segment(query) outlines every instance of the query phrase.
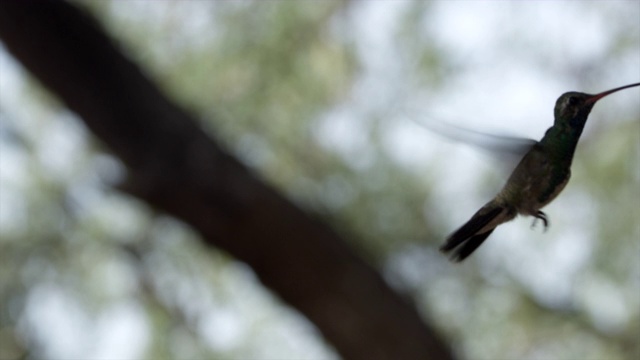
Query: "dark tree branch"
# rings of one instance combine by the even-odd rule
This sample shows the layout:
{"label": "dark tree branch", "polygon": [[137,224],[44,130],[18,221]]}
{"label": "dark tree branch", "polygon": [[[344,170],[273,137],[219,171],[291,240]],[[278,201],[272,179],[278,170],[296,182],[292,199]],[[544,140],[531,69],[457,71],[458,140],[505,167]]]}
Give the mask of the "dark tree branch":
{"label": "dark tree branch", "polygon": [[309,318],[346,359],[451,359],[450,353],[431,329],[422,322],[415,308],[391,290],[374,270],[354,254],[340,237],[325,225],[306,214],[258,179],[203,132],[194,119],[164,96],[144,75],[139,68],[120,53],[92,18],[65,2],[4,1],[0,2],[0,37],[14,56],[37,78],[85,121],[87,126],[128,166],[128,177],[122,188],[157,208],[181,219],[195,228],[207,245],[222,249],[251,266],[264,284]]}

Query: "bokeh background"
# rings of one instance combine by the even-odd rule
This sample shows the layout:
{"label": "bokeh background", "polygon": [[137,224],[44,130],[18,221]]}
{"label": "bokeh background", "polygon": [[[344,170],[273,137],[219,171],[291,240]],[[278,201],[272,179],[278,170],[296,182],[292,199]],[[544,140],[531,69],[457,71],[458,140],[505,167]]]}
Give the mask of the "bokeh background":
{"label": "bokeh background", "polygon": [[[455,266],[436,250],[448,233],[462,224],[501,188],[512,165],[501,157],[430,132],[429,123],[442,122],[478,131],[540,139],[553,121],[553,106],[559,94],[571,90],[593,93],[640,81],[640,1],[543,2],[459,1],[73,1],[94,14],[128,55],[141,65],[161,88],[200,119],[203,127],[236,156],[300,206],[321,217],[353,241],[353,248],[378,268],[395,288],[415,301],[425,319],[441,331],[460,359],[638,359],[640,348],[640,90],[631,88],[600,101],[592,111],[574,160],[572,180],[561,196],[545,209],[552,227],[530,229],[531,218],[520,218],[501,227],[468,261]],[[111,188],[122,176],[124,169],[91,135],[81,122],[36,82],[0,46],[0,358],[85,359],[331,359],[339,357],[313,325],[263,287],[249,268],[223,253],[205,249],[188,227]]]}

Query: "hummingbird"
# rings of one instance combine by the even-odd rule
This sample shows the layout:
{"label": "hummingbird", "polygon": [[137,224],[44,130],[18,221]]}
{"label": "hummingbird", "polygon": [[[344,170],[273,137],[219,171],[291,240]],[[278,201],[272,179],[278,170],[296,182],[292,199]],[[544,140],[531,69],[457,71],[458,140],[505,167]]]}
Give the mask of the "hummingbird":
{"label": "hummingbird", "polygon": [[506,183],[497,195],[476,212],[465,224],[450,235],[439,250],[446,254],[451,253],[450,257],[452,261],[459,262],[465,259],[479,247],[499,225],[512,220],[518,215],[533,216],[532,228],[538,220],[542,221],[546,230],[548,226],[548,217],[541,209],[557,197],[567,184],[571,175],[570,169],[575,149],[590,112],[596,102],[606,96],[615,92],[640,85],[640,82],[605,91],[594,95],[574,91],[565,93],[557,99],[554,110],[554,124],[546,132],[540,141],[532,140],[529,148],[511,174]]}

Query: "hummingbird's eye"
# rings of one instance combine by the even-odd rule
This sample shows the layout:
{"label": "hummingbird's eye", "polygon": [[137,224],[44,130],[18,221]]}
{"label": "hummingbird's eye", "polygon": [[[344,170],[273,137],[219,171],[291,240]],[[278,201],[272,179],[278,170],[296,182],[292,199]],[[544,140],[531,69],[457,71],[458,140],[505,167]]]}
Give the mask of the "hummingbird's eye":
{"label": "hummingbird's eye", "polygon": [[570,96],[568,99],[568,103],[570,106],[574,106],[578,104],[578,98],[574,96]]}

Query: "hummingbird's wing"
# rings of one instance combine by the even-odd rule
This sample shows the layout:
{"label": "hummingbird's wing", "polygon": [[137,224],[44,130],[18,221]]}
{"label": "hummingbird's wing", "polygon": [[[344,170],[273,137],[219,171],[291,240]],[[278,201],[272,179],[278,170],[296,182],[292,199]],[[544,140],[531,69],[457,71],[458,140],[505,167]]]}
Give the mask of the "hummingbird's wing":
{"label": "hummingbird's wing", "polygon": [[490,134],[464,128],[454,125],[442,122],[434,121],[419,123],[419,124],[436,133],[452,140],[470,144],[489,151],[496,153],[501,156],[506,155],[510,157],[516,157],[519,161],[538,141],[533,139],[501,135]]}
{"label": "hummingbird's wing", "polygon": [[505,173],[510,173],[531,148],[539,142],[533,139],[511,136],[490,134],[464,128],[447,123],[437,121],[421,122],[416,122],[420,125],[431,131],[451,140],[469,144],[488,151],[499,160]]}

